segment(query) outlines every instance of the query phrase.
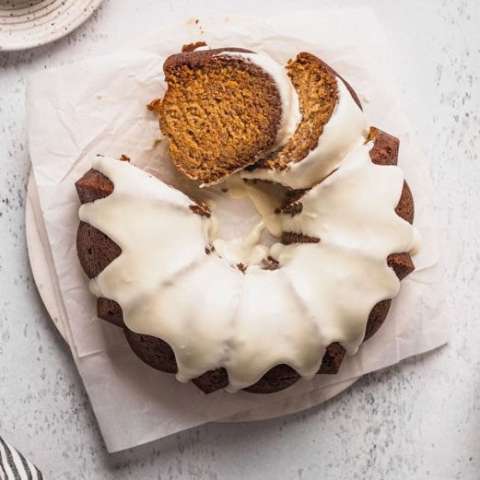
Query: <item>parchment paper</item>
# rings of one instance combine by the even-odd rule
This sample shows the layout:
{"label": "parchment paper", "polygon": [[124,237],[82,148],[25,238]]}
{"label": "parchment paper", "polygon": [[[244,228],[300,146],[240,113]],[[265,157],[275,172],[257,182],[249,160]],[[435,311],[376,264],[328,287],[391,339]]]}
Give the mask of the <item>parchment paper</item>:
{"label": "parchment paper", "polygon": [[[447,341],[446,316],[442,281],[438,273],[437,233],[433,216],[429,163],[410,137],[412,130],[401,109],[390,77],[385,36],[371,10],[320,10],[279,17],[263,24],[252,18],[218,18],[193,20],[160,30],[147,39],[116,54],[92,59],[35,75],[30,80],[27,93],[29,146],[38,195],[37,212],[44,223],[59,294],[59,304],[72,352],[88,393],[108,449],[112,452],[139,445],[210,421],[280,415],[320,403],[363,374],[392,365],[407,357],[433,349]],[[231,394],[221,392],[205,395],[192,385],[179,384],[172,375],[164,374],[144,365],[130,350],[119,329],[97,319],[94,300],[76,257],[75,238],[78,222],[78,203],[73,184],[88,168],[91,157],[99,153],[116,157],[126,153],[137,164],[176,186],[189,187],[175,174],[165,157],[165,142],[155,142],[159,137],[157,120],[144,106],[164,92],[162,65],[166,55],[179,51],[180,45],[203,39],[211,46],[238,46],[265,51],[283,63],[303,49],[315,53],[328,62],[354,85],[373,124],[401,137],[400,161],[415,196],[417,226],[423,238],[423,248],[415,260],[417,270],[403,282],[401,293],[393,303],[388,319],[378,333],[363,346],[359,354],[345,361],[338,375],[319,375],[311,382],[301,381],[291,388],[273,395]]]}

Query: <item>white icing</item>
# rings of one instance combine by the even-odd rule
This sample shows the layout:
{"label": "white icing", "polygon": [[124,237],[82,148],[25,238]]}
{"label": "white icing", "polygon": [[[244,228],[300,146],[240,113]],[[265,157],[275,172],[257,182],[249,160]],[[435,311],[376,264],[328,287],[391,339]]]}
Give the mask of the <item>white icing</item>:
{"label": "white icing", "polygon": [[216,252],[219,256],[228,260],[233,265],[239,265],[248,266],[261,264],[262,260],[268,256],[268,249],[266,246],[259,244],[262,233],[265,227],[263,221],[256,225],[248,235],[244,238],[237,238],[227,241],[220,238],[214,239],[212,243]]}
{"label": "white icing", "polygon": [[325,125],[316,147],[310,151],[305,158],[297,162],[290,162],[285,170],[277,170],[262,168],[258,168],[250,172],[246,171],[241,174],[243,178],[252,179],[261,179],[276,182],[294,189],[308,188],[318,183],[335,169],[341,162],[348,152],[365,142],[369,129],[368,123],[364,114],[355,102],[343,81],[337,78],[338,92],[338,100],[331,117]]}
{"label": "white icing", "polygon": [[383,261],[391,252],[409,252],[415,243],[411,225],[395,213],[395,208],[401,195],[404,181],[404,174],[399,167],[375,165],[371,160],[369,153],[372,147],[372,142],[357,148],[347,155],[341,167],[322,182],[307,192],[300,200],[303,206],[301,214],[293,216],[282,215],[282,230],[301,233],[322,239],[322,245],[331,244],[353,251],[360,255],[367,255]]}
{"label": "white icing", "polygon": [[[372,143],[353,149],[335,173],[304,195],[302,212],[296,216],[276,215],[281,230],[300,232],[321,238],[320,243],[283,246],[277,243],[270,247],[258,244],[264,223],[259,224],[247,239],[226,241],[216,238],[215,218],[199,216],[190,210],[191,199],[128,163],[102,157],[93,161],[93,167],[110,178],[114,185],[113,194],[80,207],[80,219],[101,230],[121,247],[122,253],[89,283],[94,295],[113,299],[121,305],[126,325],[135,332],[162,338],[173,348],[178,364],[178,379],[185,382],[215,368],[226,367],[229,377],[229,391],[251,386],[276,364],[289,364],[305,378],[310,378],[318,371],[326,346],[338,340],[352,355],[361,343],[370,311],[376,302],[396,296],[400,282],[385,261],[390,253],[410,251],[415,242],[415,229],[397,216],[394,210],[402,193],[403,175],[397,166],[375,166],[368,157]],[[279,262],[280,268],[272,271],[261,269],[260,261],[269,255]],[[237,262],[249,267],[244,273],[234,266]],[[213,243],[217,251],[207,254],[205,249]],[[269,208],[259,208],[266,218],[271,215]]]}
{"label": "white icing", "polygon": [[237,57],[250,62],[258,66],[270,76],[274,82],[278,90],[281,102],[281,119],[277,134],[275,143],[271,150],[276,149],[284,145],[293,134],[301,120],[301,116],[298,95],[284,67],[279,64],[268,55],[264,53],[244,52],[227,52],[218,53],[219,56]]}
{"label": "white icing", "polygon": [[247,270],[242,279],[242,295],[235,316],[235,330],[229,359],[225,365],[229,375],[230,383],[228,390],[233,392],[251,385],[257,381],[273,366],[280,364],[289,364],[305,377],[310,378],[318,371],[325,347],[322,343],[315,323],[311,321],[307,310],[300,300],[290,279],[281,268],[273,271],[261,270],[257,266]]}

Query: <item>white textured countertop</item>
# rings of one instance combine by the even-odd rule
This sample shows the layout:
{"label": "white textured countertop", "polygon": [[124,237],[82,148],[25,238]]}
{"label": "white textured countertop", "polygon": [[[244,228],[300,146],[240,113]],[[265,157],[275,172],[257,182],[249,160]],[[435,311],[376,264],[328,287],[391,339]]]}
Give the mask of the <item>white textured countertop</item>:
{"label": "white textured countertop", "polygon": [[476,308],[479,303],[480,187],[480,2],[473,0],[422,0],[270,1],[244,0],[240,2],[215,1],[219,13],[258,13],[262,16],[288,9],[316,7],[338,5],[372,5],[390,34],[391,46],[397,57],[395,74],[403,95],[404,107],[416,128],[416,137],[433,161],[432,175],[436,191],[436,204],[444,241],[443,265],[449,288],[448,302],[453,311],[450,345],[438,352],[408,361],[387,371],[367,376],[342,395],[320,407],[290,417],[253,424],[209,425],[140,448],[109,456],[105,451],[84,390],[65,344],[52,325],[36,293],[27,259],[24,234],[24,209],[25,187],[29,169],[25,132],[24,92],[26,75],[82,57],[111,51],[116,45],[165,23],[201,15],[201,1],[107,0],[94,17],[71,36],[52,45],[20,53],[0,53],[0,433],[41,467],[47,479],[182,479],[186,478],[311,479],[478,479],[480,475],[480,408],[477,404],[480,393],[480,325]]}

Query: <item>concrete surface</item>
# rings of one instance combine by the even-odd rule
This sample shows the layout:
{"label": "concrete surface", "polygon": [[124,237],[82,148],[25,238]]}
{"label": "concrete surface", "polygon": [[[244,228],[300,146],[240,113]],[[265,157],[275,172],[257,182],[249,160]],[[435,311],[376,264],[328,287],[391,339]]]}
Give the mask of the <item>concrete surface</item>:
{"label": "concrete surface", "polygon": [[341,396],[314,410],[284,418],[255,424],[209,425],[136,449],[113,455],[107,455],[87,399],[67,348],[52,325],[36,293],[27,260],[24,233],[24,197],[29,165],[26,142],[24,100],[25,78],[30,73],[94,54],[109,52],[129,37],[151,30],[165,22],[184,19],[201,14],[201,1],[106,0],[100,10],[72,35],[49,46],[18,53],[0,53],[0,433],[41,467],[47,479],[243,479],[458,479],[480,479],[480,407],[477,399],[480,394],[480,324],[478,315],[480,224],[480,163],[480,2],[473,0],[374,0],[300,1],[274,0],[212,1],[220,13],[266,14],[287,9],[308,8],[337,5],[372,5],[388,31],[397,60],[395,72],[403,96],[405,109],[416,127],[416,135],[433,162],[432,174],[436,192],[435,201],[443,233],[445,274],[449,284],[448,302],[453,311],[450,346],[433,354],[411,360],[385,372],[370,374]]}

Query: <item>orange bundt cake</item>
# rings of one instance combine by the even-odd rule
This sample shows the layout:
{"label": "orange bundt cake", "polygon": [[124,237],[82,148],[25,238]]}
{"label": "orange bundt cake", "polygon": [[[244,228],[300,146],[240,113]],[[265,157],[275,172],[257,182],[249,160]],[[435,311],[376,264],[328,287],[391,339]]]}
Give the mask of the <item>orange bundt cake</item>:
{"label": "orange bundt cake", "polygon": [[415,269],[410,255],[416,247],[417,236],[413,225],[414,205],[412,195],[397,164],[399,140],[369,125],[352,88],[317,57],[302,52],[284,68],[267,56],[239,49],[199,50],[171,56],[164,65],[168,89],[163,99],[152,104],[169,144],[170,159],[178,170],[221,195],[230,195],[233,186],[254,203],[260,221],[246,238],[226,239],[218,236],[216,204],[195,203],[190,197],[127,162],[101,156],[92,159],[92,168],[75,184],[81,203],[77,244],[78,256],[97,301],[98,316],[123,328],[132,350],[149,366],[175,375],[181,382],[191,381],[206,393],[222,389],[269,394],[286,388],[302,377],[309,379],[319,373],[337,374],[346,353],[352,355],[379,329],[387,316],[391,301],[399,292],[401,280]]}

